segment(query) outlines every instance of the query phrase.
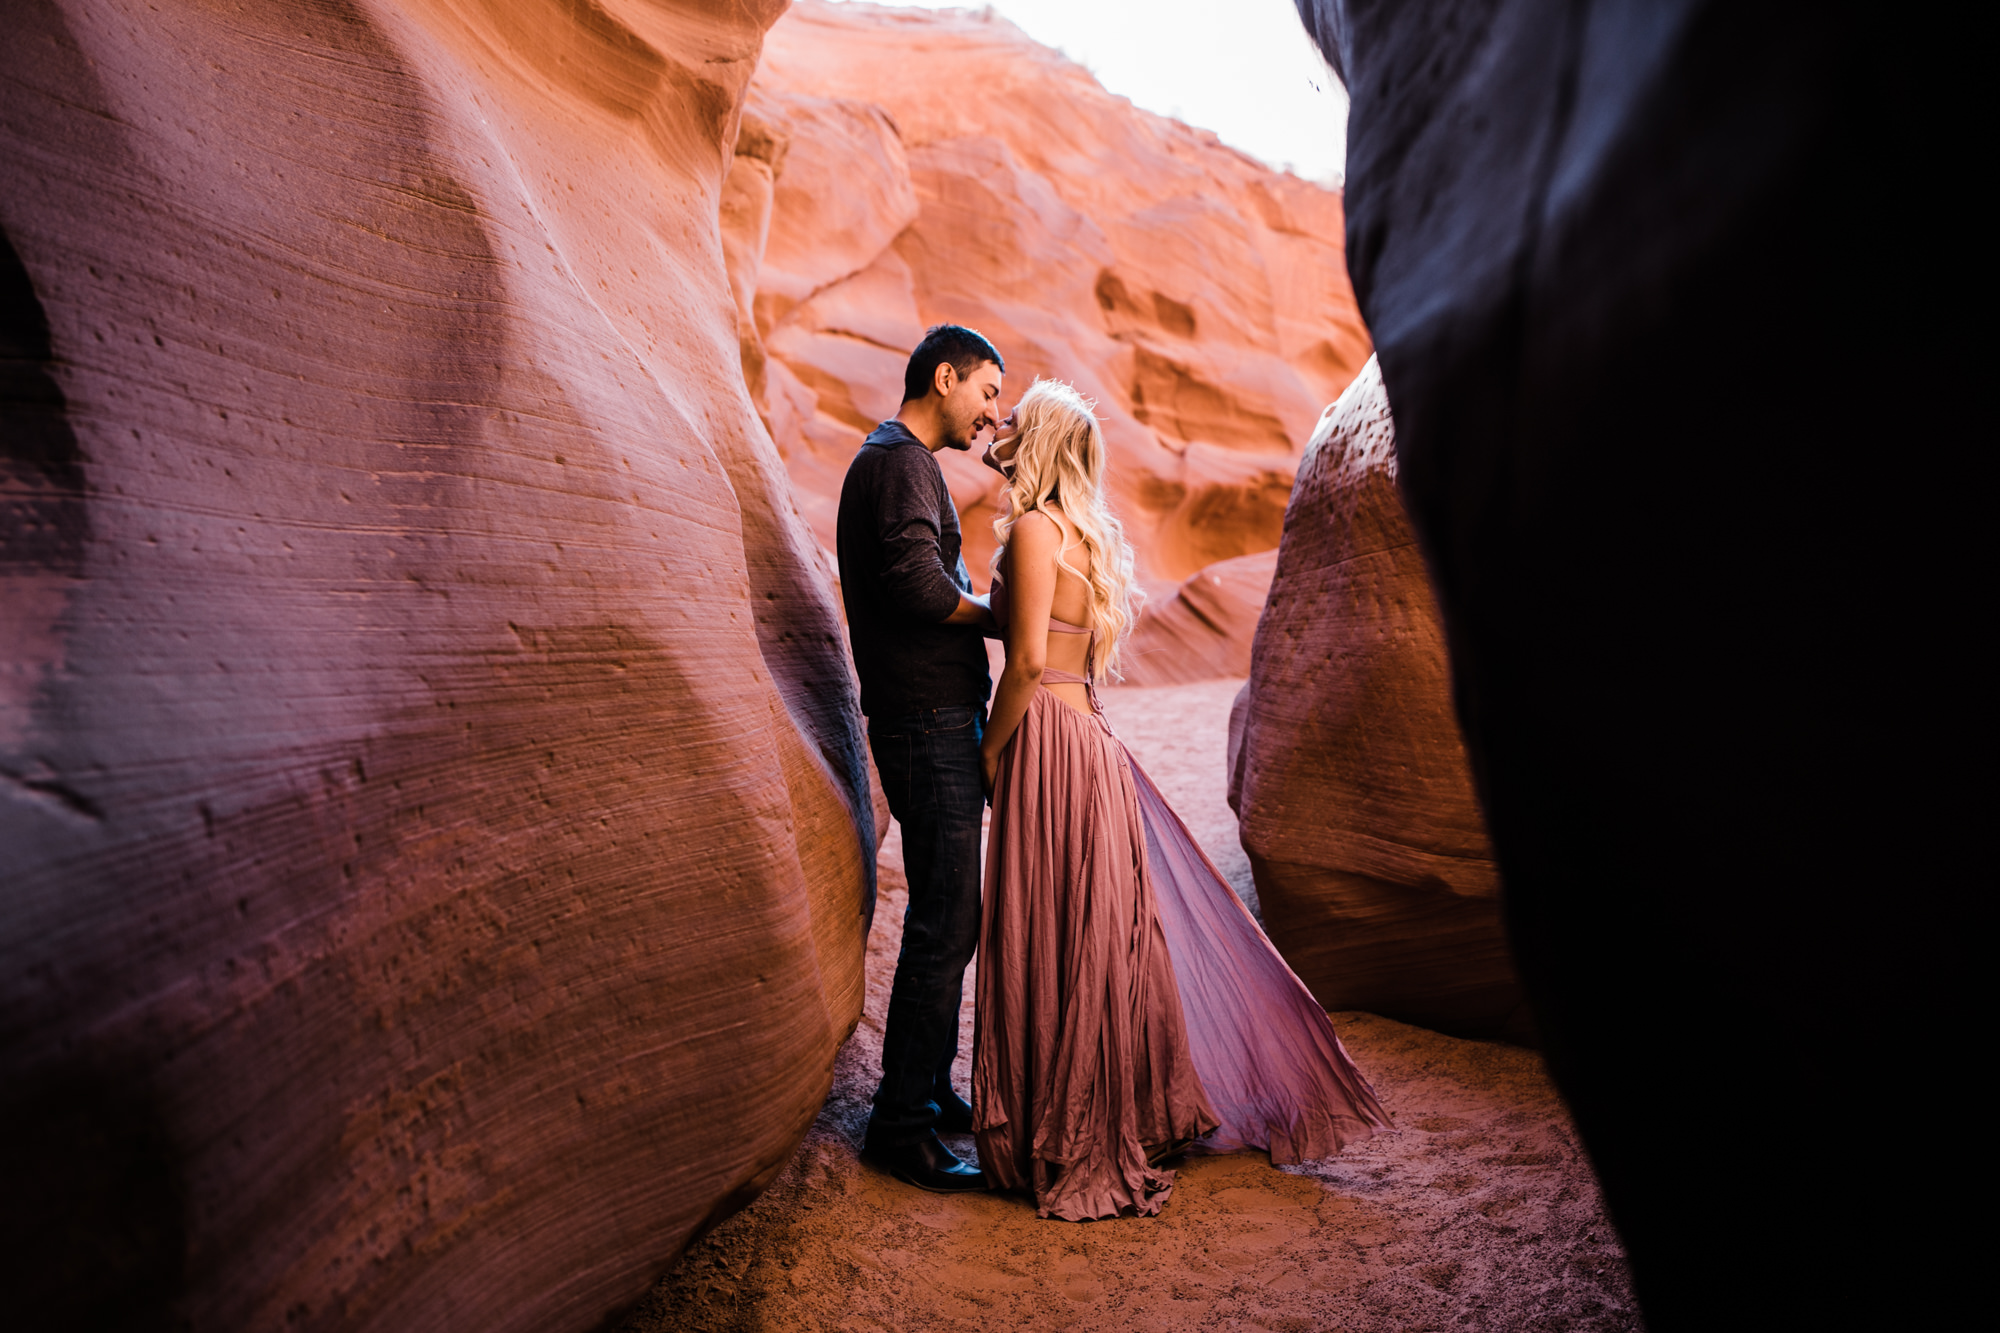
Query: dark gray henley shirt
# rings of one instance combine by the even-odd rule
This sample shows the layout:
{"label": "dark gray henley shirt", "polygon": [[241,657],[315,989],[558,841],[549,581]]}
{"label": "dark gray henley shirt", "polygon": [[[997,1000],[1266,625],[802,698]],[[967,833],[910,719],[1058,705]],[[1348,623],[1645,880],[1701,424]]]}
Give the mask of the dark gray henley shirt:
{"label": "dark gray henley shirt", "polygon": [[872,721],[888,721],[924,710],[957,706],[984,707],[991,685],[982,633],[978,626],[942,623],[972,589],[962,557],[959,518],[937,461],[919,439],[893,419],[876,427],[851,462],[842,487],[837,520],[837,556],[854,660],[860,681],[862,710]]}

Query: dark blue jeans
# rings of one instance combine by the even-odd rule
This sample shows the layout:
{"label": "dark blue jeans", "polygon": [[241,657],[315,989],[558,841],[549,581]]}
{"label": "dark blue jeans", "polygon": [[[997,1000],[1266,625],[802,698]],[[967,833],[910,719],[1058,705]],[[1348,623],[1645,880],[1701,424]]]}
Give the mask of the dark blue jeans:
{"label": "dark blue jeans", "polygon": [[963,975],[976,950],[980,923],[980,846],[983,805],[980,764],[984,709],[970,706],[931,710],[902,718],[870,721],[869,742],[891,810],[902,829],[904,866],[910,890],[902,944],[887,1011],[881,1078],[866,1139],[872,1147],[890,1147],[923,1139],[933,1130],[957,1050]]}

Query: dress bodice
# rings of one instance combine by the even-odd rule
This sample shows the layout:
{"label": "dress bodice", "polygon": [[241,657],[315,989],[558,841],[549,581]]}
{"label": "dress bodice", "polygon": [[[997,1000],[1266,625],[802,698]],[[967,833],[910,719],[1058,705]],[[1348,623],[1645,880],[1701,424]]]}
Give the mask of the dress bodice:
{"label": "dress bodice", "polygon": [[[989,602],[991,610],[997,624],[1004,630],[1008,622],[1007,609],[1009,604],[1003,577],[996,570],[992,578]],[[1092,629],[1087,626],[1077,626],[1050,615],[1048,624],[1050,632],[1070,634],[1092,634]]]}

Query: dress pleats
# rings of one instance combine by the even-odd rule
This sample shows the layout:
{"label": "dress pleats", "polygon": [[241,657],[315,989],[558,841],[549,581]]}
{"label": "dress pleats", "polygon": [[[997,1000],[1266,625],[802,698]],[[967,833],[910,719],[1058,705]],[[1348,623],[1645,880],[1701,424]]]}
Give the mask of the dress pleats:
{"label": "dress pleats", "polygon": [[1039,689],[999,763],[989,838],[976,995],[972,1104],[982,1166],[997,1188],[1032,1192],[1040,1216],[1076,1220],[1156,1214],[1170,1196],[1174,1174],[1147,1161],[1202,1137],[1209,1151],[1267,1148],[1279,1163],[1327,1156],[1390,1122],[1340,1044],[1331,1024],[1099,714],[1086,713]]}
{"label": "dress pleats", "polygon": [[1173,1173],[1148,1165],[1148,1153],[1200,1135],[1218,1125],[1192,1064],[1173,966],[1145,870],[1145,838],[1133,777],[1122,746],[1095,716],[1082,712],[1040,690],[1000,762],[990,832],[977,989],[973,1103],[982,1167],[1002,1189],[1032,1190],[1041,1216],[1073,1220],[1156,1213],[1171,1193]]}

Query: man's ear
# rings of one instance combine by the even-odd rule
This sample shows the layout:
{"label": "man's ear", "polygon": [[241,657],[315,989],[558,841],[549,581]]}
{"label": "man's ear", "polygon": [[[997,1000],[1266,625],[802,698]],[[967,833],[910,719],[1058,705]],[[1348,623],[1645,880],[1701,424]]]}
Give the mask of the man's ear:
{"label": "man's ear", "polygon": [[940,397],[948,397],[958,383],[958,376],[955,367],[948,361],[940,361],[934,370],[934,389]]}

